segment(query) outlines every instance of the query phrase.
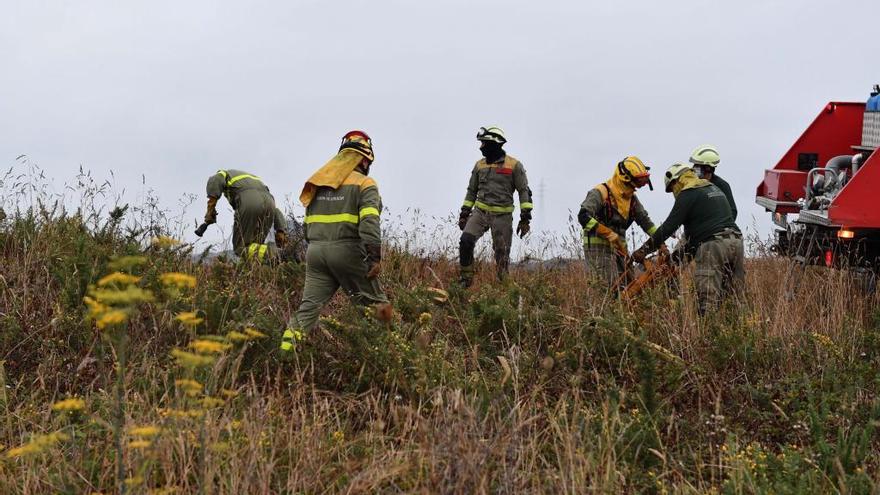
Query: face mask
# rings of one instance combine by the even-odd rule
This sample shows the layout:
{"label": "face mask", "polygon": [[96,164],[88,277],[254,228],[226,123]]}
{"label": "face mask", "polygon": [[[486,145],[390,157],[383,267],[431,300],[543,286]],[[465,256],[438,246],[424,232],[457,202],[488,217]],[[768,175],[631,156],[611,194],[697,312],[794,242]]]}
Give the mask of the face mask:
{"label": "face mask", "polygon": [[500,144],[493,142],[489,141],[485,141],[480,148],[482,155],[486,158],[487,162],[492,163],[496,162],[505,155],[505,154]]}

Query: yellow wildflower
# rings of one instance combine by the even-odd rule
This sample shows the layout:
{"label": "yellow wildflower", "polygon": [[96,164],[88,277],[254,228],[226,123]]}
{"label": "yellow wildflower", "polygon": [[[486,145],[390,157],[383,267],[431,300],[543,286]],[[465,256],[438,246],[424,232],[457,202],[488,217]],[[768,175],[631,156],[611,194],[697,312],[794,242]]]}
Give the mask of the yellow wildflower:
{"label": "yellow wildflower", "polygon": [[111,310],[106,312],[96,319],[96,326],[100,329],[104,329],[110,326],[117,325],[125,322],[128,317],[128,311],[116,309],[118,310]]}
{"label": "yellow wildflower", "polygon": [[127,478],[124,482],[126,486],[131,487],[138,486],[144,483],[144,478],[141,476],[135,476],[133,477]]}
{"label": "yellow wildflower", "polygon": [[77,411],[81,410],[85,408],[85,400],[78,398],[68,398],[55,403],[51,407],[52,411],[66,412]]}
{"label": "yellow wildflower", "polygon": [[171,286],[179,288],[195,288],[197,281],[195,277],[184,273],[176,272],[168,272],[170,273],[165,273],[159,276],[161,283],[166,286]]}
{"label": "yellow wildflower", "polygon": [[197,326],[205,320],[197,316],[196,312],[182,312],[175,316],[175,320],[176,320],[187,326]]}
{"label": "yellow wildflower", "polygon": [[169,417],[178,419],[195,418],[201,418],[204,414],[204,410],[190,410],[168,409],[159,409],[159,414],[164,417]]}
{"label": "yellow wildflower", "polygon": [[260,339],[265,338],[268,336],[267,335],[255,329],[251,328],[245,328],[244,333],[250,337],[256,339]]}
{"label": "yellow wildflower", "polygon": [[189,343],[188,347],[197,352],[203,354],[220,354],[231,348],[232,344],[227,344],[210,340],[198,339]]}
{"label": "yellow wildflower", "polygon": [[430,324],[432,320],[432,316],[429,312],[424,312],[420,314],[419,319],[419,325],[422,326],[426,326]]}
{"label": "yellow wildflower", "polygon": [[166,488],[161,488],[147,491],[148,495],[172,495],[178,492],[178,487],[164,487]]}
{"label": "yellow wildflower", "polygon": [[226,402],[222,399],[211,397],[203,397],[199,402],[202,407],[209,409],[222,406]]}
{"label": "yellow wildflower", "polygon": [[209,446],[210,450],[215,451],[213,452],[221,453],[229,451],[231,446],[228,442],[219,441],[213,443]]}
{"label": "yellow wildflower", "polygon": [[102,314],[110,309],[110,307],[100,302],[89,296],[85,296],[83,299],[85,303],[89,309],[89,315],[92,317],[96,317],[101,314]]}
{"label": "yellow wildflower", "polygon": [[333,441],[337,443],[340,443],[344,441],[345,437],[344,433],[342,431],[338,430],[333,432],[332,437]]}
{"label": "yellow wildflower", "polygon": [[118,271],[135,267],[145,263],[147,260],[147,258],[143,256],[123,256],[112,261],[107,265],[110,269]]}
{"label": "yellow wildflower", "polygon": [[129,434],[133,436],[140,437],[152,437],[157,435],[163,431],[160,427],[148,425],[148,426],[135,427],[129,430]]}
{"label": "yellow wildflower", "polygon": [[226,334],[227,339],[236,342],[242,342],[251,340],[251,337],[243,333],[236,331],[231,331]]}
{"label": "yellow wildflower", "polygon": [[97,300],[102,303],[112,305],[126,305],[153,301],[154,297],[151,291],[133,286],[128,286],[125,290],[107,289],[95,289],[91,291],[91,295]]}
{"label": "yellow wildflower", "polygon": [[179,379],[175,381],[175,385],[183,390],[189,396],[194,396],[200,394],[203,388],[203,385],[197,381],[190,379]]}
{"label": "yellow wildflower", "polygon": [[223,390],[222,388],[220,392],[224,397],[229,398],[233,398],[239,395],[239,392],[237,391],[224,388]]}
{"label": "yellow wildflower", "polygon": [[192,368],[204,366],[208,366],[214,363],[215,357],[192,353],[179,349],[173,349],[170,354],[177,359],[178,365],[189,368]]}
{"label": "yellow wildflower", "polygon": [[46,435],[36,435],[27,443],[18,447],[11,449],[6,452],[6,457],[11,459],[39,454],[58,443],[68,440],[69,436],[60,432],[54,432]]}
{"label": "yellow wildflower", "polygon": [[167,236],[159,236],[152,239],[151,243],[153,247],[161,249],[169,248],[181,244],[181,241],[171,237]]}
{"label": "yellow wildflower", "polygon": [[117,271],[107,275],[100,279],[97,283],[98,286],[103,287],[109,285],[130,285],[137,284],[141,279],[141,277],[135,276]]}
{"label": "yellow wildflower", "polygon": [[133,440],[128,443],[128,447],[132,449],[142,449],[150,447],[152,444],[152,442],[148,440],[139,439],[137,440]]}

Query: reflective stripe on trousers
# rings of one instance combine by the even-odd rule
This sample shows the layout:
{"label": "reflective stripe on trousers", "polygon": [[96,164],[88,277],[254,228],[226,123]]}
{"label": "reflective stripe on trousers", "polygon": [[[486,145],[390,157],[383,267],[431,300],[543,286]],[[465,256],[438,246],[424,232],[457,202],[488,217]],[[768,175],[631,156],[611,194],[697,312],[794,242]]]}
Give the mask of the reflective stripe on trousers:
{"label": "reflective stripe on trousers", "polygon": [[251,260],[255,259],[261,262],[265,259],[266,254],[268,250],[268,245],[264,244],[253,243],[248,246],[246,258]]}

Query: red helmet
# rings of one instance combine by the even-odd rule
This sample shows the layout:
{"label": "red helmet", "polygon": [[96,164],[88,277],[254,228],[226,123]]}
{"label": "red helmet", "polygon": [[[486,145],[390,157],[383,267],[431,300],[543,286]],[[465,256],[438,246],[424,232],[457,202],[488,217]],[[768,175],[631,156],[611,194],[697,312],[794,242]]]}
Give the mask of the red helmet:
{"label": "red helmet", "polygon": [[350,149],[362,155],[369,160],[371,164],[375,159],[371,139],[365,132],[358,130],[352,130],[344,135],[339,150],[340,152],[346,149]]}

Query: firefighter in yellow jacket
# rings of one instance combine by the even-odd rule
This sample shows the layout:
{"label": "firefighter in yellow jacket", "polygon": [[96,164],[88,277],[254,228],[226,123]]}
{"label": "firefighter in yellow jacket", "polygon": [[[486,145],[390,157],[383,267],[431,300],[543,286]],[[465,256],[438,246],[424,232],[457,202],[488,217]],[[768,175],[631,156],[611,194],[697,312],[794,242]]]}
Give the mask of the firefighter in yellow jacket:
{"label": "firefighter in yellow jacket", "polygon": [[[208,179],[206,189],[208,200],[207,210],[204,219],[205,224],[212,224],[217,222],[217,213],[216,206],[221,195],[226,197],[234,211],[233,235],[232,239],[234,251],[240,258],[261,261],[277,260],[279,256],[279,249],[283,248],[286,241],[285,221],[283,215],[275,205],[275,201],[268,188],[259,177],[241,170],[227,169],[220,170]],[[274,227],[277,249],[265,243],[269,230]]]}
{"label": "firefighter in yellow jacket", "polygon": [[463,287],[468,287],[472,284],[474,273],[474,251],[477,240],[490,229],[498,279],[502,280],[508,272],[509,260],[513,230],[514,192],[518,192],[520,205],[520,219],[516,231],[521,238],[529,232],[533,206],[525,168],[517,159],[507,154],[502,147],[507,141],[503,130],[498,127],[488,127],[479,129],[477,136],[483,158],[477,162],[472,171],[459,219],[459,227],[463,232],[460,238],[460,282]]}
{"label": "firefighter in yellow jacket", "polygon": [[317,325],[321,309],[341,287],[357,305],[375,305],[377,317],[385,322],[391,319],[391,307],[378,282],[381,266],[381,237],[380,218],[382,203],[376,181],[368,176],[374,157],[371,139],[363,131],[351,131],[344,136],[338,154],[331,159],[306,182],[300,198],[306,208],[305,225],[308,246],[306,256],[306,275],[302,303],[282,336],[281,351],[292,351],[300,340]]}
{"label": "firefighter in yellow jacket", "polygon": [[635,222],[649,235],[653,234],[657,229],[635,194],[636,190],[647,185],[652,189],[649,169],[638,157],[628,156],[618,163],[611,178],[589,191],[579,210],[578,220],[583,230],[584,253],[588,270],[591,275],[603,281],[608,287],[619,290],[627,284],[626,259],[628,252],[626,238],[626,230]]}

